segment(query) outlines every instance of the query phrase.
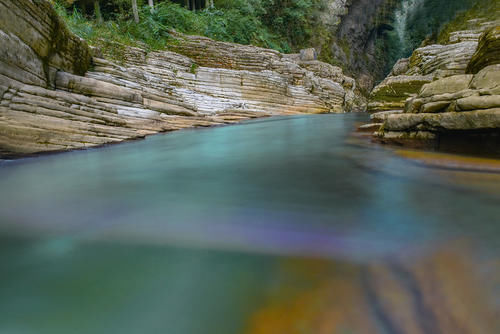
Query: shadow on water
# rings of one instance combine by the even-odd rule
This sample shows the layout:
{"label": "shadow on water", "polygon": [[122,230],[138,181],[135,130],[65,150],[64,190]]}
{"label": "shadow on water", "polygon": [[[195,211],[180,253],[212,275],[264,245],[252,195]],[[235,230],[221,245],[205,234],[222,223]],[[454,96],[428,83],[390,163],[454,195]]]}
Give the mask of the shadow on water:
{"label": "shadow on water", "polygon": [[19,333],[231,333],[452,333],[494,333],[500,328],[494,315],[499,311],[500,297],[494,277],[499,277],[499,232],[500,174],[487,170],[480,173],[433,168],[417,163],[403,154],[373,146],[356,145],[349,136],[357,122],[368,120],[366,114],[346,114],[272,118],[226,127],[181,131],[149,137],[145,140],[90,150],[3,162],[0,166],[0,262],[3,270],[0,279],[0,332]]}

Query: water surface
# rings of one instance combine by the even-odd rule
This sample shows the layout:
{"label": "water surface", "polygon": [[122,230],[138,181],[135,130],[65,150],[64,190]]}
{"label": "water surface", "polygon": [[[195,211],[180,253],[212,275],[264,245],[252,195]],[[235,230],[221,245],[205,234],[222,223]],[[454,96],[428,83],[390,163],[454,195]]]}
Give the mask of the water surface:
{"label": "water surface", "polygon": [[[490,276],[500,253],[500,179],[496,173],[471,173],[458,179],[454,173],[423,166],[376,145],[363,145],[350,135],[357,122],[368,120],[365,114],[284,117],[255,120],[233,126],[179,131],[118,145],[0,163],[0,333],[167,333],[172,334],[223,333],[388,333],[411,322],[398,323],[399,306],[385,303],[385,289],[392,289],[385,277],[395,277],[403,292],[396,293],[424,334],[449,324],[433,318],[433,306],[449,300],[453,294],[444,291],[440,300],[424,303],[427,311],[403,300],[419,288],[425,302],[427,279],[442,287],[466,270],[468,295],[447,307],[479,315],[463,321],[485,323],[485,331],[499,328],[494,318],[483,318],[498,311],[498,292]],[[446,269],[438,277],[428,271],[433,262]],[[489,186],[483,190],[475,181],[486,178]],[[473,298],[479,305],[462,306]]]}

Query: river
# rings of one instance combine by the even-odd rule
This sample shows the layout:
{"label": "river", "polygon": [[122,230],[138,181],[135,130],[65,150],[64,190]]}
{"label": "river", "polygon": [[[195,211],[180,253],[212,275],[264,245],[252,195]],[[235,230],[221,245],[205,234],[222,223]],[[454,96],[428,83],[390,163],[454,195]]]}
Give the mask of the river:
{"label": "river", "polygon": [[479,333],[499,332],[500,284],[500,176],[499,172],[433,167],[401,155],[396,150],[375,145],[351,135],[357,123],[367,121],[368,114],[330,114],[257,119],[232,126],[176,131],[118,145],[0,162],[0,333],[157,333],[180,334],[379,333],[443,333],[448,332]]}

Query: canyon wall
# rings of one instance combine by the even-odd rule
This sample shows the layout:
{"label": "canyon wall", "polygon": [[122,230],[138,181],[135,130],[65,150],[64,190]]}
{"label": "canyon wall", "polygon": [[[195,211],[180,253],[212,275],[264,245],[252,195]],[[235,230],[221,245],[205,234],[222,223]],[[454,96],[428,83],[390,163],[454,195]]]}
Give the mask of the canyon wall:
{"label": "canyon wall", "polygon": [[82,40],[70,33],[46,0],[0,0],[0,155],[9,156],[89,147],[143,137],[149,134],[189,127],[225,124],[259,116],[305,113],[346,112],[364,105],[363,97],[358,93],[355,80],[344,75],[339,67],[320,62],[306,52],[302,55],[285,55],[273,50],[213,41],[207,38],[174,34],[173,51],[153,51],[121,45],[112,45],[114,57],[110,57],[106,50],[92,49]]}
{"label": "canyon wall", "polygon": [[[485,148],[498,154],[500,149],[500,19],[491,21],[478,17],[468,21],[468,29],[452,32],[446,44],[435,44],[416,49],[409,59],[401,59],[394,67],[390,75],[372,91],[368,106],[370,111],[378,112],[372,115],[374,123],[367,128],[377,129],[374,135],[379,141],[418,146],[428,146],[440,148],[450,145],[450,141],[459,146],[468,146],[471,152],[478,153]],[[500,8],[496,7],[497,17],[500,17]]]}
{"label": "canyon wall", "polygon": [[360,86],[366,93],[370,92],[374,85],[385,77],[396,60],[402,57],[406,57],[426,39],[426,44],[436,40],[438,32],[441,26],[453,19],[455,15],[461,11],[471,7],[474,3],[485,2],[489,0],[456,0],[452,1],[442,0],[324,0],[324,12],[319,13],[317,38],[313,38],[311,42],[313,46],[320,50],[320,57],[333,63],[339,64],[348,73],[356,77]]}

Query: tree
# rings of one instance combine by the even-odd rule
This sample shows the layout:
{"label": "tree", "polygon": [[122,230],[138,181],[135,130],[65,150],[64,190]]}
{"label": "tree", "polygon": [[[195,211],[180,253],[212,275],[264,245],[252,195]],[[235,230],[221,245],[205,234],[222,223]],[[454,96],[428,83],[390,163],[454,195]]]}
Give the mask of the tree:
{"label": "tree", "polygon": [[97,0],[95,0],[94,3],[94,12],[98,23],[101,24],[103,23],[103,19],[100,7],[99,1]]}
{"label": "tree", "polygon": [[132,0],[132,7],[134,18],[135,23],[139,24],[139,15],[138,11],[137,0]]}
{"label": "tree", "polygon": [[151,14],[153,14],[154,10],[154,1],[152,0],[148,0],[148,6],[149,4]]}

